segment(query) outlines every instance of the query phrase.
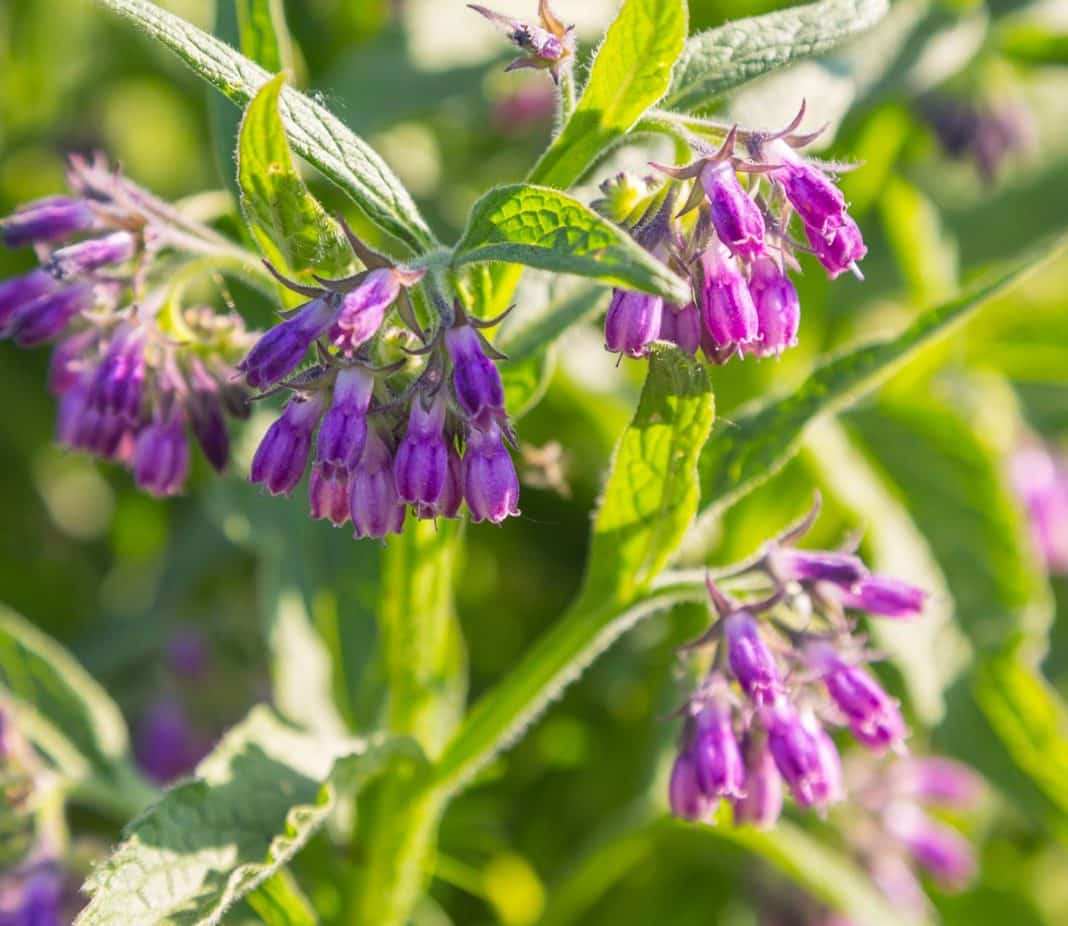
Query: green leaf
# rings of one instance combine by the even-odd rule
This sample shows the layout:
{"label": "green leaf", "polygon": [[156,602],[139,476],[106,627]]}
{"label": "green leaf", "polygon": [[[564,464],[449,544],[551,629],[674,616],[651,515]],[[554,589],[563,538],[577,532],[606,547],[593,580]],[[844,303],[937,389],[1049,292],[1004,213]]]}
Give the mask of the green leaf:
{"label": "green leaf", "polygon": [[247,902],[260,918],[266,926],[315,926],[318,922],[314,909],[301,891],[291,873],[282,868],[248,895]]}
{"label": "green leaf", "polygon": [[179,784],[126,828],[124,839],[109,859],[99,864],[85,886],[92,899],[76,920],[77,926],[214,926],[235,902],[273,877],[326,821],[333,810],[339,793],[353,793],[396,762],[419,763],[422,755],[411,739],[377,738],[364,741],[313,738],[285,726],[270,710],[257,706],[243,723],[232,730],[198,768],[195,779]]}
{"label": "green leaf", "polygon": [[[278,102],[281,118],[293,149],[343,190],[364,210],[370,220],[416,251],[435,245],[435,239],[408,193],[379,155],[326,109],[292,88],[283,88]],[[271,74],[208,33],[145,0],[97,0],[102,5],[129,19],[158,41],[172,50],[195,72],[238,105],[245,105],[270,78]]]}
{"label": "green leaf", "polygon": [[295,168],[278,110],[279,97],[285,85],[286,74],[279,74],[263,86],[246,109],[239,132],[237,174],[243,213],[250,231],[263,252],[285,273],[293,275],[314,271],[324,276],[341,276],[352,260],[352,253],[338,224],[312,195]]}
{"label": "green leaf", "polygon": [[[916,521],[894,483],[881,470],[882,457],[865,453],[838,421],[826,418],[809,428],[805,441],[806,458],[813,460],[821,473],[824,494],[850,508],[864,529],[864,538],[871,567],[885,574],[904,577],[931,593],[921,622],[871,621],[867,626],[877,647],[888,656],[888,663],[902,675],[912,712],[929,727],[941,720],[945,712],[944,691],[970,659],[970,647],[953,623],[954,607],[943,572],[923,531],[924,520]],[[933,651],[939,652],[939,659],[930,659]]]}
{"label": "green leaf", "polygon": [[[1006,462],[982,434],[975,415],[964,415],[952,403],[931,396],[927,387],[888,397],[875,406],[849,415],[845,422],[898,489],[904,504],[930,545],[944,573],[955,605],[957,623],[978,651],[996,649],[1021,630],[1043,642],[1052,616],[1048,586],[1032,555],[1027,527],[1005,476]],[[1011,422],[1011,413],[998,410],[997,426],[1000,430]],[[975,382],[969,387],[989,401],[992,397]]]}
{"label": "green leaf", "polygon": [[713,422],[712,392],[704,365],[674,349],[658,349],[652,354],[647,381],[634,417],[620,441],[595,523],[587,577],[578,601],[507,676],[475,705],[437,765],[438,780],[447,791],[460,787],[497,752],[520,735],[528,724],[609,645],[638,620],[683,600],[702,600],[705,593],[702,584],[668,585],[642,597],[680,543],[699,501],[694,464]]}
{"label": "green leaf", "polygon": [[677,838],[692,841],[695,851],[712,849],[724,843],[737,845],[760,857],[832,909],[865,926],[905,926],[929,922],[928,917],[907,915],[904,911],[891,905],[872,883],[864,872],[840,853],[792,823],[781,820],[772,831],[762,831],[749,827],[716,827],[683,823],[673,820],[662,823],[666,829],[676,831]]}
{"label": "green leaf", "polygon": [[823,0],[818,2],[732,22],[692,37],[687,41],[675,69],[670,89],[662,103],[665,108],[690,111],[704,110],[724,93],[760,76],[798,61],[825,53],[873,26],[889,10],[887,0]]}
{"label": "green leaf", "polygon": [[128,734],[120,711],[103,688],[81,667],[70,653],[8,608],[0,605],[0,690],[14,701],[20,727],[39,750],[47,756],[65,776],[74,781],[83,781],[95,776],[110,779],[127,760],[129,749]]}
{"label": "green leaf", "polygon": [[684,0],[625,0],[593,62],[589,79],[574,112],[533,170],[529,178],[531,182],[564,189],[577,181],[601,154],[625,135],[649,108],[657,103],[667,90],[671,80],[672,67],[683,48],[687,29],[687,8]]}
{"label": "green leaf", "polygon": [[959,325],[992,298],[1063,253],[1067,239],[1061,238],[949,301],[922,314],[897,337],[860,346],[836,356],[817,368],[800,388],[787,397],[752,407],[733,417],[730,423],[717,429],[705,447],[699,463],[703,503],[702,518],[716,517],[775,473],[796,453],[807,426],[821,417],[839,412],[876,388],[919,351]]}
{"label": "green leaf", "polygon": [[622,230],[603,219],[582,203],[557,190],[527,185],[513,185],[495,189],[483,196],[474,206],[462,237],[455,250],[454,265],[459,266],[479,261],[502,261],[594,278],[603,283],[660,295],[674,302],[684,302],[689,299],[689,285],[636,243]]}
{"label": "green leaf", "polygon": [[282,0],[236,0],[236,10],[239,27],[240,45],[243,54],[270,72],[278,72],[291,67],[292,54],[290,45],[291,41],[286,23]]}

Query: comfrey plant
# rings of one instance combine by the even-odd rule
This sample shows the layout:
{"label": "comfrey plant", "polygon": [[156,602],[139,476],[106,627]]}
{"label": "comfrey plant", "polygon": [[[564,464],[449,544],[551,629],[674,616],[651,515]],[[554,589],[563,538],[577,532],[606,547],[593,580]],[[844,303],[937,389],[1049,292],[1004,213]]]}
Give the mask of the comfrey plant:
{"label": "comfrey plant", "polygon": [[[851,214],[841,162],[813,157],[814,134],[800,92],[787,102],[796,119],[743,125],[715,116],[734,87],[860,34],[882,16],[886,4],[828,0],[690,36],[686,0],[625,0],[594,52],[580,44],[565,7],[541,2],[523,19],[474,5],[469,27],[499,26],[520,56],[501,80],[514,95],[524,79],[552,97],[556,117],[545,150],[522,180],[484,191],[451,241],[431,225],[388,163],[323,104],[288,85],[289,38],[278,2],[242,2],[233,47],[146,0],[97,0],[161,42],[244,111],[239,125],[216,113],[217,151],[236,151],[233,201],[206,216],[203,198],[166,205],[100,159],[71,158],[68,193],[25,205],[3,220],[0,235],[28,269],[0,284],[0,334],[20,347],[50,344],[60,446],[124,465],[140,487],[159,497],[200,489],[211,469],[239,471],[208,496],[220,541],[242,547],[242,574],[224,583],[243,617],[257,612],[270,690],[228,679],[254,709],[211,747],[180,696],[228,675],[225,656],[188,639],[168,649],[172,678],[131,714],[140,722],[132,738],[113,700],[62,648],[10,611],[0,611],[0,695],[53,782],[58,840],[18,871],[11,903],[30,909],[36,871],[73,870],[64,803],[88,805],[96,834],[105,820],[129,821],[118,845],[90,874],[77,926],[216,924],[231,913],[293,923],[323,922],[391,926],[441,919],[427,882],[457,875],[495,904],[541,891],[512,891],[515,858],[469,878],[442,817],[488,765],[508,776],[504,752],[623,633],[645,618],[674,623],[684,605],[705,607],[710,623],[681,660],[701,677],[684,705],[666,798],[675,817],[749,827],[725,838],[769,859],[856,923],[901,923],[879,859],[961,885],[972,868],[966,850],[928,813],[962,777],[905,755],[937,720],[951,679],[909,635],[956,629],[974,645],[953,669],[991,728],[983,748],[1015,763],[1045,797],[1053,788],[1033,745],[1058,736],[1041,725],[1021,736],[1015,719],[1060,716],[1028,655],[1042,649],[1023,622],[978,633],[977,597],[1001,617],[1036,610],[1020,600],[1031,576],[1022,546],[1010,574],[973,591],[994,570],[975,545],[1011,534],[1015,512],[968,421],[947,430],[964,474],[943,492],[938,465],[869,465],[864,440],[882,438],[888,409],[858,410],[848,429],[828,421],[1020,275],[1018,267],[913,318],[897,335],[818,361],[799,386],[767,359],[818,339],[820,284],[802,321],[800,274],[831,277],[864,328],[867,297],[893,303],[886,253],[867,252],[871,194]],[[623,402],[644,383],[609,460],[586,544],[564,545],[558,520],[518,522],[521,483],[513,457],[545,464],[526,488],[559,484],[559,460],[580,457],[581,421],[614,427],[599,390],[552,377],[563,344],[572,373],[613,381]],[[766,542],[755,557],[708,573],[739,537],[769,537],[795,501],[772,493],[738,536],[713,528],[806,445],[840,523],[872,523],[872,551],[933,591],[870,570],[852,548],[820,551],[800,547],[817,514]],[[522,559],[529,534],[557,551],[586,550],[579,590],[567,610],[468,706],[464,632],[479,594],[511,629],[538,591],[538,563]],[[637,795],[615,795],[641,839],[724,840],[708,826],[666,821],[663,790]],[[1025,474],[1021,484],[1048,555],[1050,487]],[[549,430],[544,451],[521,446],[525,415],[549,391],[556,404],[529,431]],[[312,193],[304,167],[352,201],[336,216]],[[500,908],[502,922],[566,921],[575,912]],[[983,482],[981,504],[928,514],[972,481]],[[892,696],[870,666],[887,652],[903,655]],[[623,148],[645,165],[638,180],[606,162]],[[602,320],[605,349],[583,355],[583,328]],[[169,538],[209,560],[196,532],[177,528]],[[270,301],[273,324],[247,326],[257,299]],[[885,779],[851,772],[857,753],[870,755]],[[728,412],[717,423],[712,381],[727,383]],[[901,187],[891,162],[869,185]],[[787,797],[812,813],[783,822]],[[923,492],[892,491],[922,471]],[[318,520],[377,542],[353,544]],[[815,117],[829,110],[817,89],[807,99]],[[255,498],[308,492],[306,504]],[[246,559],[262,580],[253,594]]]}
{"label": "comfrey plant", "polygon": [[857,633],[856,612],[896,620],[920,616],[926,596],[922,590],[889,577],[871,574],[859,558],[848,552],[803,550],[795,546],[813,524],[819,505],[802,522],[768,543],[760,556],[731,574],[763,588],[765,595],[757,600],[735,601],[709,580],[708,593],[717,619],[709,631],[687,649],[711,649],[711,667],[683,711],[685,719],[681,748],[671,772],[669,794],[672,813],[685,819],[711,820],[722,798],[732,802],[735,822],[772,827],[781,813],[786,788],[801,807],[824,807],[845,799],[841,760],[827,727],[846,727],[858,742],[873,752],[901,751],[908,732],[898,705],[863,666],[871,658]]}

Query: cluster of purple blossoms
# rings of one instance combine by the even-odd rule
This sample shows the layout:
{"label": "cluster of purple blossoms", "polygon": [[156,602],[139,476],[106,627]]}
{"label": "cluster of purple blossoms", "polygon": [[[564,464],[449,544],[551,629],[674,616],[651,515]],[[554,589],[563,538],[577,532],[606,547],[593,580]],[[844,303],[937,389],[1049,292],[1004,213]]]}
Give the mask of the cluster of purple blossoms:
{"label": "cluster of purple blossoms", "polygon": [[688,820],[710,820],[722,797],[733,804],[735,821],[768,828],[779,818],[786,788],[800,806],[822,808],[843,799],[845,792],[839,753],[827,727],[847,727],[854,738],[873,752],[901,751],[908,732],[897,703],[862,666],[870,660],[857,633],[856,611],[887,618],[911,618],[922,613],[926,596],[922,590],[888,577],[870,573],[862,561],[850,552],[802,550],[793,545],[813,524],[818,506],[803,522],[768,543],[760,555],[731,574],[759,582],[768,592],[761,600],[739,603],[708,582],[711,600],[718,618],[709,631],[687,649],[712,649],[711,669],[686,706],[681,748],[672,769],[668,796],[673,814]]}
{"label": "cluster of purple blossoms", "polygon": [[[504,407],[504,387],[494,360],[500,358],[478,330],[494,323],[469,318],[458,304],[445,314],[450,318],[418,353],[426,359],[419,377],[399,387],[393,378],[407,362],[375,366],[375,349],[390,307],[399,300],[398,315],[422,337],[405,290],[425,274],[392,266],[348,233],[354,248],[369,269],[344,280],[324,281],[320,290],[284,281],[310,300],[262,336],[238,367],[249,386],[263,390],[286,389],[291,395],[283,412],[266,433],[253,459],[250,478],[274,495],[292,493],[312,460],[309,490],[311,515],[340,526],[351,520],[356,537],[380,538],[402,530],[408,506],[420,519],[456,518],[465,500],[473,520],[497,523],[518,512],[519,480],[506,444],[515,441]],[[297,373],[297,369],[314,345],[317,362]]]}
{"label": "cluster of purple blossoms", "polygon": [[1010,460],[1011,478],[1015,491],[1023,504],[1029,519],[1034,545],[1049,572],[1055,574],[1068,574],[1068,461],[1041,444],[1033,443],[1018,450]]}
{"label": "cluster of purple blossoms", "polygon": [[10,248],[34,247],[41,266],[0,284],[0,335],[25,348],[54,341],[49,386],[58,399],[57,436],[59,444],[128,466],[140,487],[161,497],[181,491],[191,466],[187,431],[191,430],[211,465],[221,471],[230,455],[226,417],[247,415],[244,389],[234,385],[232,363],[248,343],[240,317],[217,314],[208,308],[178,309],[172,304],[166,284],[154,285],[153,276],[170,275],[191,254],[212,249],[211,231],[193,226],[166,205],[98,162],[72,157],[69,178],[73,195],[52,197],[30,203],[0,222],[0,236]]}
{"label": "cluster of purple blossoms", "polygon": [[977,866],[972,846],[958,830],[932,815],[931,811],[947,810],[960,812],[975,808],[985,791],[983,780],[969,767],[942,757],[909,757],[892,763],[878,762],[859,756],[845,766],[854,809],[846,823],[846,838],[852,853],[871,875],[874,882],[895,907],[911,914],[923,914],[930,906],[916,872],[921,869],[941,889],[949,892],[963,890],[973,880]]}
{"label": "cluster of purple blossoms", "polygon": [[[707,360],[721,365],[734,356],[778,356],[797,343],[801,302],[787,271],[798,266],[793,252],[800,250],[815,254],[832,279],[848,270],[860,277],[858,265],[867,250],[857,224],[848,213],[846,200],[830,174],[842,168],[818,163],[796,152],[815,137],[793,135],[803,115],[804,108],[791,125],[777,134],[745,133],[748,159],[735,155],[740,132],[731,128],[721,148],[682,168],[653,165],[671,178],[637,220],[628,224],[622,215],[611,216],[630,225],[634,239],[691,282],[692,301],[685,305],[665,304],[659,296],[622,290],[615,291],[605,322],[605,344],[609,351],[640,358],[655,340],[671,341],[693,356],[700,347]],[[790,239],[789,225],[795,213],[799,218],[808,245]],[[677,215],[672,215],[678,191],[685,184],[691,184],[685,208]],[[739,178],[739,172],[751,178],[745,186]]]}

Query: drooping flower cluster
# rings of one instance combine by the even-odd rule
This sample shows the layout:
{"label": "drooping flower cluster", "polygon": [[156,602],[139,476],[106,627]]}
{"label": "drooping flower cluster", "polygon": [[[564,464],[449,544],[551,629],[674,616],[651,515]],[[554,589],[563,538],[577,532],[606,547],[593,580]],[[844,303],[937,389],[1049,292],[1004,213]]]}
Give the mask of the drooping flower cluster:
{"label": "drooping flower cluster", "polygon": [[971,100],[936,92],[919,98],[915,105],[917,113],[931,128],[945,154],[954,159],[970,159],[984,181],[996,180],[1002,166],[1010,156],[1032,147],[1035,140],[1034,118],[1020,98],[995,99],[978,96]]}
{"label": "drooping flower cluster", "polygon": [[[634,220],[614,208],[629,198],[614,188],[627,181],[616,177],[601,188],[607,197],[594,204],[615,220],[631,226],[635,240],[690,281],[692,301],[685,305],[668,305],[658,296],[622,290],[615,291],[605,322],[605,341],[608,351],[640,357],[654,340],[668,340],[693,355],[700,346],[707,360],[722,364],[734,356],[775,357],[796,344],[802,309],[788,270],[797,267],[794,251],[811,251],[833,279],[848,270],[860,277],[858,264],[867,250],[857,224],[848,213],[845,198],[830,174],[842,168],[819,164],[797,152],[815,136],[793,135],[803,116],[804,108],[791,125],[777,134],[745,133],[746,159],[735,154],[741,133],[731,128],[721,148],[682,168],[653,165],[672,179]],[[673,215],[676,192],[689,183],[688,201],[680,214]],[[792,216],[797,215],[808,246],[789,237]],[[749,178],[744,186],[739,173]]]}
{"label": "drooping flower cluster", "polygon": [[574,26],[565,26],[551,11],[548,0],[539,0],[538,12],[540,24],[535,25],[500,14],[478,4],[468,4],[469,8],[475,11],[505,31],[510,41],[522,54],[511,62],[505,70],[532,69],[548,70],[555,82],[559,84],[561,68],[570,65],[575,49]]}
{"label": "drooping flower cluster", "polygon": [[958,891],[966,887],[975,874],[976,862],[972,848],[959,831],[931,815],[934,810],[966,811],[974,808],[983,796],[984,781],[969,767],[942,757],[908,757],[892,763],[872,761],[869,757],[856,756],[846,764],[845,773],[852,799],[851,813],[846,822],[846,837],[851,850],[895,908],[922,915],[929,905],[916,873],[919,867],[943,890]]}
{"label": "drooping flower cluster", "polygon": [[[346,280],[324,281],[321,290],[284,281],[310,300],[266,333],[238,366],[250,386],[261,389],[284,388],[292,394],[280,418],[269,428],[254,457],[250,478],[273,494],[290,494],[313,459],[309,487],[311,516],[341,526],[351,519],[356,537],[381,537],[401,531],[408,505],[419,519],[456,518],[465,499],[473,520],[497,523],[518,512],[519,481],[505,442],[515,442],[504,407],[504,391],[494,352],[478,330],[488,324],[467,317],[458,303],[445,314],[451,318],[418,353],[426,360],[416,380],[396,384],[406,361],[376,367],[375,352],[387,313],[396,302],[401,319],[422,336],[405,289],[422,279],[423,273],[393,266],[360,242],[347,230],[354,248],[369,269]],[[291,377],[314,344],[317,363]]]}
{"label": "drooping flower cluster", "polygon": [[1068,574],[1068,461],[1042,444],[1032,443],[1020,449],[1013,455],[1010,465],[1013,486],[1027,513],[1035,548],[1043,560],[1048,571],[1054,574]]}
{"label": "drooping flower cluster", "polygon": [[673,814],[686,819],[708,820],[723,797],[733,804],[735,822],[769,827],[779,818],[786,788],[801,807],[825,807],[845,797],[839,752],[827,728],[847,727],[854,738],[873,752],[901,751],[908,732],[897,703],[863,666],[869,659],[857,634],[854,610],[889,618],[909,618],[921,614],[926,596],[922,590],[888,577],[870,573],[859,557],[847,552],[801,550],[794,545],[813,523],[817,507],[803,522],[767,544],[761,555],[732,574],[764,585],[767,595],[759,601],[738,602],[720,591],[710,579],[708,588],[717,619],[709,631],[689,648],[712,651],[711,669],[685,708],[681,747],[671,774],[669,797]]}
{"label": "drooping flower cluster", "polygon": [[57,439],[61,445],[129,466],[142,489],[161,496],[180,492],[191,466],[187,430],[191,429],[211,465],[221,471],[230,455],[226,417],[246,415],[245,391],[232,383],[232,363],[248,343],[240,317],[218,314],[207,308],[180,309],[168,284],[172,274],[194,255],[210,253],[224,245],[210,230],[189,222],[177,212],[98,162],[72,157],[69,178],[73,196],[53,197],[28,204],[0,222],[0,233],[8,247],[34,246],[41,266],[0,284],[0,335],[25,348],[54,341],[49,387],[58,398]]}

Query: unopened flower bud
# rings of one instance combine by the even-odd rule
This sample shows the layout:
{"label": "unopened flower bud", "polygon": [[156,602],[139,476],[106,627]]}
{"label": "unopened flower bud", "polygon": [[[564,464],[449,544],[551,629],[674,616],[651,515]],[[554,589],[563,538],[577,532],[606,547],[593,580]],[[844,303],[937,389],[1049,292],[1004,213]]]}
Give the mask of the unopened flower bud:
{"label": "unopened flower bud", "polygon": [[784,581],[828,582],[846,589],[851,588],[868,575],[868,570],[858,557],[844,553],[828,551],[814,551],[775,546],[768,554],[768,565],[775,576]]}
{"label": "unopened flower bud", "polygon": [[709,161],[701,170],[699,178],[710,205],[712,223],[717,235],[732,255],[745,259],[752,259],[764,252],[765,223],[759,207],[743,189],[729,159],[716,162]]}
{"label": "unopened flower bud", "polygon": [[334,321],[338,311],[336,303],[330,298],[325,297],[308,302],[291,318],[271,328],[263,335],[237,368],[244,373],[249,386],[259,389],[265,388],[277,382],[293,371],[302,361],[313,342],[324,334]]}
{"label": "unopened flower bud", "polygon": [[709,802],[702,792],[698,782],[696,762],[691,752],[685,749],[676,758],[672,768],[669,784],[669,802],[672,814],[679,819],[694,821],[704,818],[709,811]]}
{"label": "unopened flower bud", "polygon": [[806,654],[811,666],[822,678],[828,692],[838,708],[846,717],[855,736],[864,745],[876,750],[897,746],[906,738],[908,731],[897,704],[868,673],[845,662],[830,644],[820,643],[809,647]]}
{"label": "unopened flower bud", "polygon": [[43,296],[56,292],[60,287],[51,275],[41,269],[36,269],[22,275],[0,282],[0,337],[7,337],[13,330],[16,322],[25,307],[30,305]]}
{"label": "unopened flower bud", "polygon": [[118,415],[130,422],[136,422],[140,416],[145,369],[145,343],[143,331],[138,327],[124,326],[117,330],[95,375],[92,387],[92,401],[99,410]]}
{"label": "unopened flower bud", "polygon": [[453,386],[457,400],[461,407],[474,421],[484,423],[504,411],[504,391],[499,371],[491,359],[484,352],[480,338],[475,329],[468,325],[461,325],[447,330],[445,337],[446,346],[453,364]]}
{"label": "unopened flower bud", "polygon": [[175,411],[165,417],[157,417],[137,434],[134,458],[134,476],[139,488],[158,496],[168,496],[180,492],[188,475],[189,465],[189,449],[182,416]]}
{"label": "unopened flower bud", "polygon": [[702,325],[700,315],[695,304],[691,302],[682,308],[666,304],[662,309],[660,330],[658,336],[659,340],[673,343],[690,356],[694,356],[701,345]]}
{"label": "unopened flower bud", "polygon": [[220,397],[218,384],[210,378],[198,360],[194,358],[191,393],[185,403],[194,433],[208,461],[217,472],[221,472],[225,467],[229,457],[229,436],[226,424],[223,402]]}
{"label": "unopened flower bud", "polygon": [[55,346],[50,359],[48,383],[50,391],[56,396],[60,396],[76,386],[85,377],[84,358],[92,344],[96,333],[88,331],[67,338]]}
{"label": "unopened flower bud", "polygon": [[730,347],[747,344],[759,335],[759,320],[748,285],[736,261],[721,244],[713,243],[703,254],[701,260],[702,271],[699,305],[704,324],[717,347]]}
{"label": "unopened flower bud", "polygon": [[767,736],[752,730],[747,738],[745,749],[746,777],[746,794],[733,802],[735,822],[751,825],[763,830],[769,829],[777,823],[782,811],[784,797],[782,780],[767,744]]}
{"label": "unopened flower bud", "polygon": [[350,353],[373,337],[381,326],[387,309],[396,300],[401,288],[400,278],[392,268],[381,268],[370,271],[362,282],[342,299],[340,309],[330,333],[330,342],[345,352]]}
{"label": "unopened flower bud", "polygon": [[605,319],[605,347],[611,352],[621,353],[634,357],[642,356],[651,342],[656,339],[660,331],[664,303],[660,297],[633,291],[616,289]]}
{"label": "unopened flower bud", "polygon": [[398,496],[406,503],[416,505],[433,505],[441,495],[448,475],[448,451],[443,432],[445,417],[445,394],[439,393],[427,408],[418,394],[412,401],[407,432],[397,450],[394,462],[394,475]]}
{"label": "unopened flower bud", "polygon": [[848,270],[860,277],[860,272],[856,265],[868,252],[859,228],[854,220],[844,213],[838,223],[826,226],[822,231],[811,225],[805,224],[806,236],[817,257],[833,279]]}
{"label": "unopened flower bud", "polygon": [[771,258],[765,256],[757,259],[752,266],[749,287],[758,315],[759,339],[748,346],[747,351],[763,357],[781,355],[783,351],[796,345],[800,318],[800,303],[796,289],[790,279]]}
{"label": "unopened flower bud", "polygon": [[781,160],[782,166],[771,174],[782,187],[788,200],[805,224],[820,233],[840,223],[845,213],[846,205],[844,196],[835,182],[826,174],[783,141],[772,142],[770,157]]}
{"label": "unopened flower bud", "polygon": [[906,847],[915,860],[946,890],[962,890],[973,878],[976,871],[976,861],[972,848],[960,833],[948,826],[932,819],[916,806],[901,801],[888,807],[885,816],[887,827]]}
{"label": "unopened flower bud", "polygon": [[0,220],[0,233],[8,247],[17,248],[36,243],[51,243],[61,241],[90,228],[94,221],[94,213],[85,201],[61,196],[55,196],[27,204],[5,219]]}
{"label": "unopened flower bud", "polygon": [[416,505],[417,516],[422,519],[432,519],[437,517],[450,518],[456,517],[463,502],[463,462],[451,440],[448,444],[446,477],[442,491],[436,502],[431,505]]}
{"label": "unopened flower bud", "polygon": [[902,793],[922,803],[960,809],[970,809],[978,803],[984,790],[983,780],[974,770],[960,762],[941,757],[922,757],[899,762],[896,767],[897,782]]}
{"label": "unopened flower bud", "polygon": [[392,461],[388,448],[373,427],[368,431],[364,451],[357,466],[350,474],[350,513],[356,537],[382,538],[391,533],[400,533],[403,529],[406,508],[397,495],[393,476]]}
{"label": "unopened flower bud", "polygon": [[316,461],[349,470],[355,468],[364,450],[368,432],[367,415],[374,389],[374,378],[370,373],[358,367],[340,369],[335,380],[332,403],[324,418],[319,431],[316,456]]}
{"label": "unopened flower bud", "polygon": [[768,745],[780,773],[798,804],[803,807],[824,806],[842,798],[842,779],[840,761],[835,746],[817,720],[810,713],[800,717],[791,707],[782,705],[772,713],[768,723]]}
{"label": "unopened flower bud", "polygon": [[97,238],[88,239],[53,252],[49,266],[55,276],[60,279],[64,279],[94,272],[108,266],[125,262],[131,259],[136,252],[136,240],[130,232],[119,231]]}
{"label": "unopened flower bud", "polygon": [[895,618],[910,618],[920,616],[926,603],[927,594],[924,590],[888,576],[875,574],[864,578],[851,589],[836,591],[837,596],[845,607],[865,611],[874,615]]}
{"label": "unopened flower bud", "polygon": [[731,670],[742,689],[757,705],[772,705],[782,693],[782,682],[773,654],[761,636],[756,618],[749,612],[742,610],[729,615],[723,619],[723,632]]}
{"label": "unopened flower bud", "polygon": [[727,798],[737,799],[744,796],[746,784],[745,768],[733,728],[729,709],[724,704],[712,704],[703,708],[695,719],[695,729],[691,749],[696,767],[698,782],[703,794],[710,799]]}
{"label": "unopened flower bud", "polygon": [[316,393],[305,399],[294,397],[288,402],[282,415],[271,426],[258,447],[251,466],[250,482],[262,484],[272,495],[289,494],[301,480],[307,463],[313,432],[323,412],[324,402],[320,394]]}
{"label": "unopened flower bud", "polygon": [[470,430],[464,461],[464,494],[473,519],[476,523],[487,520],[499,525],[509,515],[518,515],[519,482],[512,459],[504,445],[500,429],[491,423],[485,431],[475,428]]}
{"label": "unopened flower bud", "polygon": [[22,306],[11,321],[14,342],[21,347],[32,347],[61,335],[71,320],[78,314],[91,308],[93,304],[92,287],[76,284],[47,293]]}
{"label": "unopened flower bud", "polygon": [[309,480],[309,496],[311,517],[316,520],[329,519],[335,527],[341,526],[350,519],[350,499],[351,491],[349,470],[329,463],[316,462],[312,468]]}
{"label": "unopened flower bud", "polygon": [[1050,572],[1057,574],[1068,573],[1068,467],[1043,445],[1034,444],[1017,451],[1011,459],[1011,478],[1015,491],[1026,509],[1035,548]]}

